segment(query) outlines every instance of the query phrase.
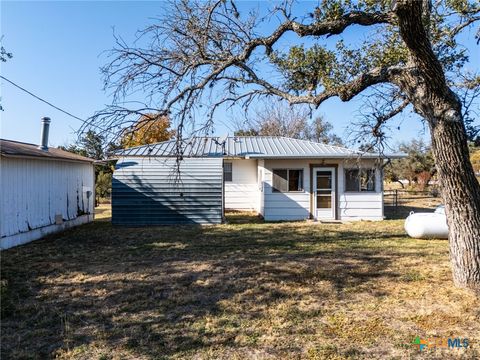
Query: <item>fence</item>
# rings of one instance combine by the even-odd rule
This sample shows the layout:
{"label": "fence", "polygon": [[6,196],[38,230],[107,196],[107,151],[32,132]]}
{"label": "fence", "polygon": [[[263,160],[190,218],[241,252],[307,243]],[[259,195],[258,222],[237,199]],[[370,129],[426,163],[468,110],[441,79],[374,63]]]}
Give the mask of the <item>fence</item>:
{"label": "fence", "polygon": [[441,199],[437,191],[421,191],[397,189],[395,190],[384,190],[384,200],[385,212],[388,218],[400,218],[406,216],[411,211],[430,211],[441,203]]}
{"label": "fence", "polygon": [[434,191],[424,191],[406,190],[397,189],[393,190],[384,190],[384,205],[397,207],[403,204],[425,200],[439,199],[439,195]]}

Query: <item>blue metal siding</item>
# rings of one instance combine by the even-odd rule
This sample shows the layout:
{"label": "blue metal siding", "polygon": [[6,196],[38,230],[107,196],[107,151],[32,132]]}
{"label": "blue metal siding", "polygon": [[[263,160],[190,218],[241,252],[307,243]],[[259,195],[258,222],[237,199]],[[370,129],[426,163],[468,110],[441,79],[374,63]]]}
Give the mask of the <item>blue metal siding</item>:
{"label": "blue metal siding", "polygon": [[112,223],[118,225],[140,226],[149,225],[185,224],[193,223],[204,224],[216,224],[222,222],[223,171],[222,158],[186,158],[181,161],[179,178],[176,177],[176,159],[168,158],[140,158],[130,157],[120,159],[117,163],[112,182]]}

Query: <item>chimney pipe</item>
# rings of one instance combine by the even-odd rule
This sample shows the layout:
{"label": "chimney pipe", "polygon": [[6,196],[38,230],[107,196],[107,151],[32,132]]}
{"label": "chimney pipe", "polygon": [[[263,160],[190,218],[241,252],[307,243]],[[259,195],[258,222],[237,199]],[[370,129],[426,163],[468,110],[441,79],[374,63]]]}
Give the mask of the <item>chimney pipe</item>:
{"label": "chimney pipe", "polygon": [[44,151],[48,151],[48,143],[49,131],[49,127],[51,120],[49,117],[43,117],[42,120],[41,142],[39,149],[43,150]]}

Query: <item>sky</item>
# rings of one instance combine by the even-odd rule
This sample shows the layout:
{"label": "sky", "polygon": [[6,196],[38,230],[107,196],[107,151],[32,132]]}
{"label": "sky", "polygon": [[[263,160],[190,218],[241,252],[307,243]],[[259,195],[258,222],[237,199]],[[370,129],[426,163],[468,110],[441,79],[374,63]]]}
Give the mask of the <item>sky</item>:
{"label": "sky", "polygon": [[[13,58],[2,64],[0,70],[2,75],[33,93],[61,108],[85,120],[111,102],[110,94],[103,91],[103,81],[99,68],[108,61],[106,51],[114,46],[113,31],[123,37],[127,42],[133,40],[136,31],[154,22],[154,18],[166,13],[166,4],[161,1],[134,2],[122,1],[83,1],[79,2],[67,1],[46,2],[0,1],[2,45],[13,54]],[[67,145],[77,139],[76,132],[82,123],[50,107],[1,79],[1,103],[4,111],[0,112],[1,121],[0,137],[8,139],[38,144],[40,137],[40,119],[46,115],[52,119],[49,142],[51,146]],[[320,106],[315,114],[323,115],[334,127],[334,132],[343,137],[348,136],[348,126],[357,116],[362,103],[360,99],[345,104],[336,99],[331,99]],[[414,138],[428,139],[428,131],[416,116],[406,115],[398,118],[391,124],[391,145]],[[214,128],[216,135],[233,135],[235,116],[230,113],[220,113]],[[474,44],[473,33],[464,38],[476,66],[480,62],[479,47]],[[241,1],[240,11],[253,7],[271,6],[266,2],[249,2]],[[344,35],[348,41],[354,41],[359,31],[354,31]],[[311,8],[316,2],[305,2],[300,5],[300,10]]]}

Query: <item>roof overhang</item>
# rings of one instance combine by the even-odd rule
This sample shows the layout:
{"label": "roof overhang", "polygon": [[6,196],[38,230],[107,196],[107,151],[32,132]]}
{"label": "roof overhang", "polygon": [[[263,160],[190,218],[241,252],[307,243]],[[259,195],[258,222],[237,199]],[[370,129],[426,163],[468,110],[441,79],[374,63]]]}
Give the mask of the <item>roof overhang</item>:
{"label": "roof overhang", "polygon": [[12,158],[28,159],[33,160],[57,161],[59,161],[70,162],[88,164],[93,164],[95,160],[88,160],[72,159],[60,157],[48,156],[50,157],[42,156],[20,155],[15,154],[11,154],[1,153],[0,155],[1,157]]}
{"label": "roof overhang", "polygon": [[245,155],[245,159],[283,159],[398,159],[408,157],[404,154],[380,154],[364,153],[362,154],[356,154],[346,155],[342,154],[334,155],[336,154],[326,155],[309,154],[301,155],[265,155],[259,154]]}

